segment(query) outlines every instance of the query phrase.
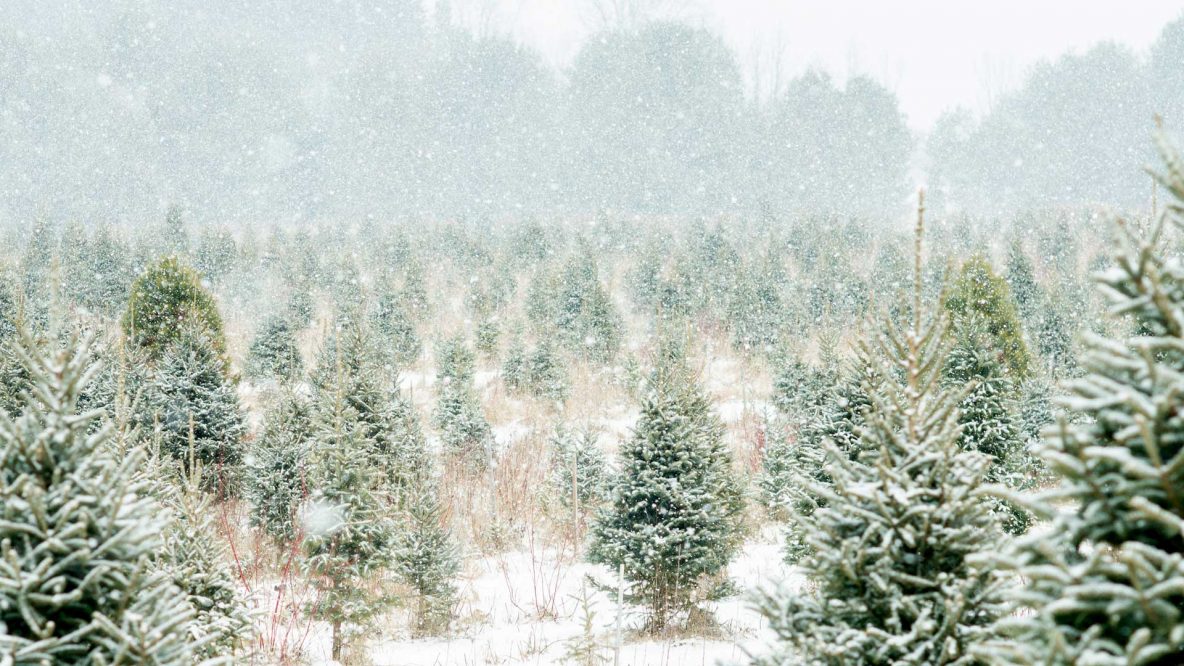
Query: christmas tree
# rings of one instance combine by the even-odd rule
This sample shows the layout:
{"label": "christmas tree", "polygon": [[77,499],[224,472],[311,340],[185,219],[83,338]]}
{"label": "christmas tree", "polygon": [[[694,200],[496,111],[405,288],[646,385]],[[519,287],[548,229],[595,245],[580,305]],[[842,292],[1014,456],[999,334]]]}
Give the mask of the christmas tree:
{"label": "christmas tree", "polygon": [[187,326],[167,345],[152,372],[138,409],[137,422],[145,431],[159,433],[161,450],[182,465],[190,454],[190,438],[193,437],[196,458],[208,473],[203,478],[207,488],[223,495],[237,493],[243,455],[242,443],[246,427],[235,384],[227,378],[226,360],[209,334],[201,328]]}
{"label": "christmas tree", "polygon": [[877,336],[860,344],[860,357],[884,370],[881,381],[869,391],[870,405],[857,432],[860,454],[854,458],[831,439],[824,442],[829,483],[804,475],[800,482],[824,502],[814,511],[797,516],[810,549],[800,565],[814,584],[804,593],[764,592],[758,604],[781,643],[767,663],[843,666],[854,664],[967,664],[969,651],[988,635],[988,627],[1000,615],[1000,576],[971,566],[970,557],[998,547],[1002,535],[988,504],[976,495],[984,486],[989,460],[980,453],[960,450],[957,406],[961,393],[941,388],[941,372],[948,350],[945,319],[939,315],[923,322],[921,306],[920,219],[919,215],[912,322],[904,329],[889,317]]}
{"label": "christmas tree", "polygon": [[246,497],[250,503],[250,521],[280,543],[288,543],[297,538],[300,528],[297,522],[298,510],[311,492],[310,465],[315,435],[311,409],[306,400],[294,392],[286,392],[266,413],[262,432],[254,444],[247,476]]}
{"label": "christmas tree", "polygon": [[259,378],[272,378],[284,381],[290,381],[300,376],[303,370],[303,361],[298,348],[293,328],[286,317],[271,317],[264,322],[250,347],[247,362],[247,372],[252,376]]}
{"label": "christmas tree", "polygon": [[1087,334],[1082,365],[1086,375],[1067,384],[1066,410],[1076,423],[1061,423],[1038,451],[1061,481],[1030,504],[1052,522],[1048,530],[1019,542],[1009,555],[994,563],[1025,582],[1014,598],[1016,614],[999,624],[1005,638],[982,651],[996,663],[1115,664],[1163,665],[1184,663],[1184,508],[1178,492],[1184,485],[1184,442],[1179,435],[1184,404],[1184,352],[1184,272],[1178,255],[1163,239],[1169,227],[1184,227],[1184,161],[1161,133],[1158,139],[1167,170],[1156,179],[1176,201],[1166,207],[1145,239],[1120,223],[1121,240],[1114,266],[1096,278],[1113,314],[1129,318],[1138,334],[1123,340]]}
{"label": "christmas tree", "polygon": [[37,356],[30,342],[21,353],[31,378],[30,403],[17,422],[0,413],[0,628],[0,661],[16,664],[78,663],[83,664],[133,663],[184,666],[195,662],[189,635],[192,610],[168,579],[151,569],[150,560],[160,549],[166,518],[137,473],[145,458],[142,450],[133,448],[116,454],[110,445],[111,429],[104,427],[89,433],[98,412],[77,413],[78,396],[95,369],[87,366],[88,344],[85,340],[50,357]]}
{"label": "christmas tree", "polygon": [[611,502],[597,515],[588,559],[614,568],[622,567],[630,601],[646,606],[649,615],[647,630],[664,631],[678,615],[701,610],[699,602],[714,597],[721,589],[719,578],[738,547],[743,500],[721,424],[681,354],[667,342],[658,353],[634,435],[622,446],[620,471],[615,482]]}
{"label": "christmas tree", "polygon": [[133,283],[127,307],[122,320],[123,331],[129,339],[151,351],[157,357],[188,328],[196,328],[207,335],[219,353],[226,353],[222,321],[213,297],[203,284],[200,275],[173,255],[151,266]]}

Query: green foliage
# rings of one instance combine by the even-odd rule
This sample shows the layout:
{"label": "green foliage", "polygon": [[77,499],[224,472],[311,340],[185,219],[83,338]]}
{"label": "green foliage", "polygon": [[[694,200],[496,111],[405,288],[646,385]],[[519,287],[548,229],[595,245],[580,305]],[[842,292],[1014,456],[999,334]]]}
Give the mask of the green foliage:
{"label": "green foliage", "polygon": [[194,446],[193,454],[207,472],[202,478],[207,490],[215,490],[222,495],[238,493],[243,455],[243,439],[246,432],[245,417],[239,402],[235,384],[227,378],[226,360],[206,331],[195,327],[185,327],[178,332],[152,369],[134,419],[144,432],[153,434],[160,450],[182,466],[188,459]]}
{"label": "green foliage", "polygon": [[225,342],[222,321],[213,297],[203,284],[199,274],[176,257],[170,256],[147,268],[133,283],[127,307],[122,320],[123,330],[128,339],[149,350],[155,357],[161,355],[170,344],[177,341],[183,330],[193,327],[203,331],[220,353],[225,353]]}
{"label": "green foliage", "polygon": [[738,547],[743,502],[720,421],[711,412],[711,404],[679,353],[667,347],[659,352],[633,436],[621,448],[620,470],[614,483],[612,500],[597,516],[588,557],[591,561],[615,568],[622,565],[630,602],[643,604],[648,612],[648,628],[653,631],[665,630],[678,615],[697,609],[699,602],[715,596],[720,586],[719,578]]}
{"label": "green foliage", "polygon": [[374,589],[373,581],[391,566],[397,527],[389,513],[385,511],[375,490],[379,483],[376,469],[368,462],[375,447],[370,396],[363,371],[351,378],[345,373],[357,370],[363,358],[355,354],[357,335],[340,338],[320,372],[322,382],[319,388],[313,475],[314,492],[302,512],[308,550],[305,565],[319,593],[309,610],[313,617],[330,623],[332,634],[332,659],[339,660],[353,634],[367,627],[374,617],[390,606],[391,599]]}
{"label": "green foliage", "polygon": [[995,274],[989,262],[980,255],[969,259],[964,263],[945,301],[946,310],[950,313],[956,337],[963,337],[967,332],[982,328],[989,337],[993,348],[1001,357],[1013,382],[1021,382],[1031,374],[1029,353],[1023,338],[1023,330],[1012,294],[1006,280]]}
{"label": "green foliage", "polygon": [[85,342],[52,356],[40,356],[31,345],[22,353],[34,388],[26,412],[16,421],[0,414],[0,628],[0,661],[23,665],[59,663],[98,664],[128,663],[187,666],[195,661],[189,636],[192,611],[167,577],[152,571],[148,562],[160,549],[166,518],[137,473],[144,461],[144,451],[135,448],[116,454],[111,447],[111,429],[103,427],[90,434],[97,412],[77,413],[79,395],[94,370],[87,363],[89,345]]}
{"label": "green foliage", "polygon": [[459,552],[443,522],[442,511],[439,499],[433,483],[421,482],[410,492],[404,511],[404,525],[398,535],[394,569],[402,581],[415,591],[412,633],[417,637],[436,634],[446,630],[453,616],[457,593],[454,581],[460,569]]}
{"label": "green foliage", "polygon": [[609,497],[611,486],[611,472],[605,455],[598,443],[598,438],[593,431],[572,432],[559,427],[550,439],[551,455],[550,464],[551,470],[550,481],[561,503],[567,508],[579,514],[599,508]]}
{"label": "green foliage", "polygon": [[215,523],[216,511],[209,496],[201,491],[201,472],[198,464],[185,474],[181,488],[171,488],[169,500],[165,503],[176,517],[165,532],[163,546],[157,558],[156,566],[182,593],[195,614],[189,628],[192,642],[199,647],[194,651],[200,659],[229,658],[243,650],[250,642],[253,635],[252,619],[231,567],[225,545],[227,537],[220,533]]}
{"label": "green foliage", "polygon": [[1025,583],[1014,596],[1015,614],[999,624],[1003,637],[982,651],[998,664],[1178,664],[1184,658],[1184,514],[1178,491],[1184,484],[1184,443],[1180,436],[1184,406],[1184,382],[1181,378],[1184,295],[1179,259],[1163,245],[1167,226],[1184,227],[1184,169],[1177,150],[1159,135],[1167,173],[1156,176],[1174,200],[1145,240],[1123,225],[1115,266],[1097,277],[1112,313],[1127,317],[1141,334],[1117,339],[1090,334],[1085,337],[1084,376],[1067,383],[1066,411],[1077,418],[1073,424],[1062,422],[1039,451],[1061,483],[1030,503],[1051,522],[1047,531],[1019,542],[1008,554],[993,563]]}
{"label": "green foliage", "polygon": [[261,528],[280,544],[290,543],[296,538],[300,530],[297,519],[299,508],[311,492],[310,461],[313,452],[315,431],[310,406],[298,394],[286,392],[265,414],[263,431],[253,445],[247,474],[246,497],[250,504],[249,518],[252,525]]}
{"label": "green foliage", "polygon": [[299,377],[303,371],[303,360],[298,349],[296,337],[288,319],[284,317],[269,317],[264,323],[252,342],[248,354],[247,373],[256,378],[272,378],[284,381],[290,381]]}
{"label": "green foliage", "polygon": [[[908,664],[942,665],[968,662],[970,650],[989,636],[989,626],[1001,613],[999,590],[1003,576],[971,566],[971,557],[998,547],[1002,535],[988,505],[977,496],[984,484],[989,461],[979,453],[959,450],[958,405],[961,393],[940,388],[941,372],[947,350],[945,321],[939,315],[922,324],[919,311],[907,330],[889,319],[875,337],[860,344],[859,355],[864,366],[890,368],[869,391],[870,405],[857,432],[859,456],[854,457],[832,440],[824,440],[826,483],[804,474],[798,478],[809,494],[822,500],[816,508],[795,518],[810,548],[799,564],[814,584],[804,592],[765,591],[757,602],[781,644],[767,662],[834,666]],[[915,304],[920,304],[918,273]]]}

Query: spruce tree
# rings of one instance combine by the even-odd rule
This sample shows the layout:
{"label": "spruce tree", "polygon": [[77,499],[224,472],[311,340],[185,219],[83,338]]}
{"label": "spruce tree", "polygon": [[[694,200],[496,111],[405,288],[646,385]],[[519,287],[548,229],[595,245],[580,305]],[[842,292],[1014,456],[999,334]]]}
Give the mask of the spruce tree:
{"label": "spruce tree", "polygon": [[297,538],[300,529],[297,520],[299,508],[311,492],[310,466],[315,438],[311,407],[304,398],[293,392],[286,392],[265,414],[263,431],[254,443],[247,476],[246,497],[250,504],[250,522],[281,544],[290,543]]}
{"label": "spruce tree", "polygon": [[985,658],[1000,664],[1135,664],[1155,666],[1184,663],[1184,507],[1179,496],[1184,483],[1184,441],[1180,436],[1184,406],[1184,323],[1184,275],[1178,255],[1165,247],[1165,231],[1184,226],[1184,162],[1162,133],[1158,137],[1167,172],[1155,177],[1173,198],[1144,239],[1120,223],[1121,240],[1113,267],[1096,276],[1113,314],[1129,318],[1136,335],[1120,340],[1087,333],[1082,365],[1086,375],[1067,383],[1066,411],[1073,419],[1052,431],[1039,452],[1061,482],[1030,503],[1051,522],[1047,531],[1018,542],[1008,555],[995,563],[1025,582],[1014,596],[1015,614],[999,624],[1004,638],[982,650]]}
{"label": "spruce tree", "polygon": [[133,282],[127,307],[122,320],[123,332],[129,339],[158,356],[188,328],[197,328],[206,334],[219,352],[225,354],[225,341],[222,321],[213,297],[203,284],[200,275],[174,256],[169,256],[150,267]]}
{"label": "spruce tree", "polygon": [[1012,381],[1019,382],[1031,375],[1030,355],[1023,337],[1023,330],[1016,304],[1007,281],[995,273],[991,265],[984,257],[974,256],[964,263],[945,301],[945,307],[950,314],[954,331],[961,337],[966,328],[983,328],[994,349],[1001,355]]}
{"label": "spruce tree", "polygon": [[375,473],[368,461],[375,444],[370,435],[371,428],[345,391],[349,385],[341,349],[336,352],[334,392],[319,395],[323,403],[318,410],[314,493],[301,511],[308,551],[305,563],[319,594],[309,609],[313,617],[328,622],[331,628],[331,657],[339,661],[351,637],[369,625],[373,618],[390,606],[391,599],[380,592],[374,592],[374,579],[380,577],[391,565],[396,526],[375,493]]}
{"label": "spruce tree", "polygon": [[550,466],[551,470],[550,479],[553,488],[562,504],[579,515],[598,509],[609,496],[611,485],[611,472],[606,455],[599,445],[596,433],[590,430],[574,431],[558,428],[550,440],[551,455]]}
{"label": "spruce tree", "polygon": [[644,605],[648,612],[647,630],[664,631],[679,615],[700,610],[699,602],[713,598],[722,588],[719,579],[738,547],[743,500],[728,448],[723,439],[723,428],[681,354],[665,342],[656,359],[634,435],[622,446],[620,468],[613,487],[612,501],[597,515],[589,553],[589,560],[623,570],[629,601]]}
{"label": "spruce tree", "polygon": [[402,513],[403,524],[396,538],[394,569],[399,578],[414,591],[415,596],[412,606],[412,634],[417,637],[440,633],[447,629],[458,597],[454,581],[460,569],[459,551],[450,533],[444,524],[443,513],[435,481],[426,478],[408,489]]}
{"label": "spruce tree", "polygon": [[239,590],[225,547],[225,537],[219,534],[215,521],[216,514],[209,495],[201,490],[201,464],[191,459],[179,486],[172,482],[165,505],[172,510],[175,517],[164,534],[164,545],[157,558],[157,568],[171,579],[184,596],[194,613],[190,626],[191,639],[197,647],[195,655],[202,659],[228,658],[245,649],[250,643],[253,631],[251,618],[243,595]]}
{"label": "spruce tree", "polygon": [[535,350],[530,356],[528,361],[526,382],[531,394],[537,397],[561,403],[566,399],[568,392],[568,382],[567,375],[557,356],[553,346],[544,338],[539,343]]}
{"label": "spruce tree", "polygon": [[941,372],[948,348],[945,319],[939,315],[921,319],[920,221],[918,223],[912,322],[905,329],[889,318],[875,337],[860,344],[860,356],[871,366],[885,369],[877,386],[869,387],[870,405],[857,432],[861,454],[854,458],[833,441],[824,442],[829,484],[804,475],[800,482],[825,502],[813,512],[798,517],[810,548],[800,565],[814,584],[802,593],[763,592],[757,603],[781,643],[767,662],[834,666],[968,663],[970,650],[988,635],[988,627],[1000,615],[999,575],[971,566],[970,557],[997,547],[1002,534],[988,505],[977,496],[985,481],[989,460],[980,453],[960,450],[957,404],[961,393],[941,388]]}
{"label": "spruce tree", "polygon": [[138,407],[137,424],[146,431],[159,433],[161,450],[182,466],[188,458],[192,434],[196,458],[207,471],[203,478],[207,490],[216,490],[221,496],[238,492],[243,458],[243,441],[246,431],[245,417],[239,401],[235,383],[228,379],[227,362],[208,333],[198,327],[184,327],[167,347],[153,369]]}
{"label": "spruce tree", "polygon": [[511,343],[507,351],[502,367],[502,377],[505,387],[511,391],[517,391],[524,388],[527,384],[527,362],[526,351],[520,339],[516,337]]}
{"label": "spruce tree", "polygon": [[144,451],[134,448],[116,453],[112,448],[110,427],[90,431],[99,412],[77,413],[79,395],[95,369],[87,365],[89,344],[83,341],[51,356],[39,356],[31,345],[20,352],[31,377],[30,403],[16,422],[0,413],[0,628],[0,661],[28,666],[53,663],[102,664],[130,663],[184,666],[195,662],[189,632],[193,612],[166,576],[153,571],[149,561],[160,550],[167,519],[136,472],[144,462]]}
{"label": "spruce tree", "polygon": [[[991,461],[987,476],[987,481],[1017,489],[1027,489],[1031,484],[1028,476],[1027,455],[1015,410],[1014,390],[1010,379],[994,354],[974,335],[952,348],[946,362],[945,375],[954,390],[970,385],[959,403],[960,448],[984,453]],[[1009,533],[1018,534],[1025,532],[1031,523],[1031,514],[1013,503],[1002,500],[998,508],[1004,527]]]}
{"label": "spruce tree", "polygon": [[299,377],[303,370],[303,363],[292,326],[287,318],[274,316],[266,319],[249,348],[247,363],[247,373],[256,378],[271,378],[283,381],[290,381]]}

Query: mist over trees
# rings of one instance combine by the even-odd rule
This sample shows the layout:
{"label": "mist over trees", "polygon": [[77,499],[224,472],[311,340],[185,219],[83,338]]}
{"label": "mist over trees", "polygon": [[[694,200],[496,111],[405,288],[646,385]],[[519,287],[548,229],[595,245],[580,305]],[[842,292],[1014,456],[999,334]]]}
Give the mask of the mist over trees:
{"label": "mist over trees", "polygon": [[[0,175],[0,217],[18,221],[46,214],[85,221],[157,218],[172,204],[196,222],[272,221],[403,215],[478,217],[543,212],[717,213],[726,211],[829,209],[862,213],[904,207],[910,156],[915,144],[892,93],[868,77],[854,77],[842,85],[820,72],[807,72],[771,101],[758,103],[747,94],[737,55],[708,30],[668,21],[608,22],[584,44],[570,66],[558,72],[528,48],[494,34],[475,35],[453,22],[445,1],[429,14],[419,0],[251,5],[229,0],[115,0],[99,10],[83,2],[59,0],[45,3],[19,2],[0,6],[0,131],[5,137]],[[852,182],[878,183],[873,189],[855,188]]]}
{"label": "mist over trees", "polygon": [[1145,55],[1108,42],[1040,64],[983,114],[954,108],[918,135],[909,129],[892,90],[860,73],[841,80],[813,69],[775,85],[776,95],[752,95],[737,55],[712,31],[670,20],[603,21],[566,68],[557,71],[532,50],[488,29],[475,34],[453,20],[446,1],[428,11],[420,0],[324,3],[307,1],[257,5],[224,0],[115,0],[99,10],[82,1],[10,2],[0,8],[0,131],[5,136],[0,172],[0,217],[19,221],[46,214],[89,222],[145,219],[177,205],[194,221],[304,220],[402,216],[489,218],[548,212],[672,214],[753,213],[781,217],[803,212],[873,216],[900,211],[919,174],[927,181],[937,210],[997,211],[1085,202],[1145,207],[1152,187],[1138,169],[1151,160],[1146,131],[1155,112],[1177,127],[1184,113],[1184,18],[1170,24]]}

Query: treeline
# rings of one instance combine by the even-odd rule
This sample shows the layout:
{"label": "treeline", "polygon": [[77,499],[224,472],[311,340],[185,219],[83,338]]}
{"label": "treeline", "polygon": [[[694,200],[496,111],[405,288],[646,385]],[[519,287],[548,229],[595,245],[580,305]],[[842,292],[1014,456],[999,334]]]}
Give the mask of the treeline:
{"label": "treeline", "polygon": [[594,212],[604,209],[651,213],[818,209],[857,214],[903,207],[908,191],[906,176],[914,143],[893,94],[870,78],[856,77],[841,85],[822,73],[809,73],[787,84],[784,94],[765,106],[746,98],[738,57],[713,33],[681,24],[657,21],[632,30],[606,30],[591,37],[565,72],[554,71],[529,49],[499,36],[476,36],[453,24],[445,4],[430,18],[417,0],[346,3],[299,2],[247,8],[237,2],[116,1],[99,11],[65,0],[43,4],[17,3],[0,7],[0,126],[6,139],[0,174],[0,215],[21,221],[42,213],[76,219],[143,219],[174,203],[206,220],[276,220],[429,214],[447,217],[518,214],[542,211]]}

